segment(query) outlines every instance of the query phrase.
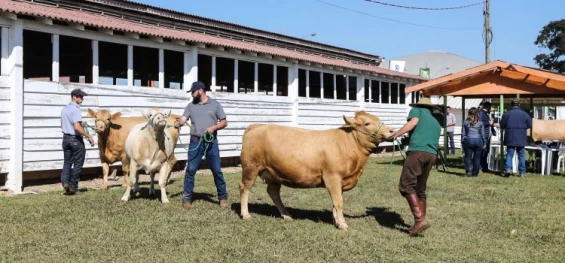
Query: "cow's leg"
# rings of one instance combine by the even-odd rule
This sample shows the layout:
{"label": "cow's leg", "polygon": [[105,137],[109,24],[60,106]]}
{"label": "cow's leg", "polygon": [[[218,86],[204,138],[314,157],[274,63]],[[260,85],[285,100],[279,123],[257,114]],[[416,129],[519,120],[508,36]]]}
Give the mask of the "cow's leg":
{"label": "cow's leg", "polygon": [[103,183],[101,187],[101,190],[107,190],[108,188],[108,180],[109,168],[110,168],[108,163],[103,161],[102,163],[103,177]]}
{"label": "cow's leg", "polygon": [[343,213],[343,206],[342,189],[341,180],[337,179],[326,180],[325,183],[326,187],[331,197],[333,203],[333,207],[332,211],[335,225],[341,230],[347,230],[348,226],[345,221]]}
{"label": "cow's leg", "polygon": [[284,220],[292,221],[292,218],[290,214],[286,209],[284,206],[280,197],[280,194],[281,184],[277,182],[271,181],[269,181],[267,187],[267,191],[280,213]]}
{"label": "cow's leg", "polygon": [[[121,200],[123,201],[127,201],[130,199],[131,187],[132,184],[137,184],[136,180],[138,171],[137,170],[137,166],[135,161],[132,161],[130,164],[130,170],[128,171],[133,171],[134,174],[132,175],[128,175],[129,178],[131,178],[131,181],[128,181],[126,186],[126,190]],[[124,172],[124,177],[125,179],[126,175]]]}
{"label": "cow's leg", "polygon": [[117,168],[112,168],[110,165],[110,174],[111,174],[110,178],[114,181],[118,180],[117,179]]}
{"label": "cow's leg", "polygon": [[123,158],[122,159],[122,170],[123,174],[122,187],[124,188],[128,186],[129,184],[129,173],[130,167],[129,158],[127,157]]}
{"label": "cow's leg", "polygon": [[149,195],[150,197],[154,197],[156,195],[155,192],[154,185],[154,181],[155,173],[153,172],[151,172],[149,176],[150,176],[150,184]]}
{"label": "cow's leg", "polygon": [[252,188],[256,179],[258,175],[258,171],[253,168],[247,168],[244,164],[242,171],[242,178],[240,184],[240,206],[242,219],[246,220],[251,219],[248,209],[248,201],[250,189]]}
{"label": "cow's leg", "polygon": [[169,178],[172,168],[172,167],[169,162],[165,162],[162,166],[159,173],[160,175],[159,179],[159,183],[161,195],[161,201],[164,205],[169,203],[169,199],[168,199],[166,190],[166,186],[168,183]]}

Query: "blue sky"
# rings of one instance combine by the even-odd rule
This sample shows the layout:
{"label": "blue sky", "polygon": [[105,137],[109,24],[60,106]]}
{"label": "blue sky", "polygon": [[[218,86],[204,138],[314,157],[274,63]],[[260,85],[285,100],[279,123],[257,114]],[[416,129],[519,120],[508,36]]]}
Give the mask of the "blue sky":
{"label": "blue sky", "polygon": [[[316,36],[307,38],[315,41],[383,56],[388,59],[430,50],[438,50],[450,52],[482,62],[486,59],[482,36],[483,14],[483,4],[462,9],[439,11],[426,11],[391,7],[360,0],[210,0],[203,1],[155,0],[133,0],[142,3],[273,32],[282,33],[297,37],[307,36],[316,31]],[[494,35],[491,47],[491,58],[529,66],[537,67],[533,58],[542,51],[533,43],[542,27],[551,21],[565,18],[565,0],[528,1],[524,0],[491,0],[491,25]],[[481,0],[430,0],[426,1],[408,0],[381,0],[384,2],[410,6],[429,7],[448,7],[472,4]],[[417,26],[381,19],[376,17],[429,26],[451,28],[445,29]],[[331,5],[343,7],[357,12],[348,11]]]}

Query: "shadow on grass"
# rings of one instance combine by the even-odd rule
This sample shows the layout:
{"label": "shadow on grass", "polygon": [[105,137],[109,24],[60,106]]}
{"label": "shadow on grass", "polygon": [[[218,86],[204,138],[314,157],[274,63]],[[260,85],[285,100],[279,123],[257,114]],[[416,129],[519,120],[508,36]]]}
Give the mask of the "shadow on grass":
{"label": "shadow on grass", "polygon": [[[344,214],[345,219],[357,219],[361,218],[372,217],[376,220],[378,224],[389,229],[398,230],[402,232],[408,233],[408,229],[411,225],[407,225],[399,214],[386,208],[380,207],[371,207],[366,210],[366,215],[353,216]],[[315,222],[321,222],[333,225],[333,216],[331,210],[308,210],[296,208],[285,207],[288,211],[294,220],[309,220]],[[259,204],[249,203],[248,208],[251,215],[256,214],[264,216],[282,218],[276,206],[268,204]],[[240,203],[232,203],[231,208],[236,214],[240,214],[241,207]]]}

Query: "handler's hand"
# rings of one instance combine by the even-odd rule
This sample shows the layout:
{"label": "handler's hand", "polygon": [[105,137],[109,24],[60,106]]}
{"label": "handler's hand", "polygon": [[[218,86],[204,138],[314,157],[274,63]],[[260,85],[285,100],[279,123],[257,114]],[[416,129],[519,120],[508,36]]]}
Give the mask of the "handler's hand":
{"label": "handler's hand", "polygon": [[213,134],[215,130],[212,126],[210,128],[209,126],[206,130],[206,132]]}

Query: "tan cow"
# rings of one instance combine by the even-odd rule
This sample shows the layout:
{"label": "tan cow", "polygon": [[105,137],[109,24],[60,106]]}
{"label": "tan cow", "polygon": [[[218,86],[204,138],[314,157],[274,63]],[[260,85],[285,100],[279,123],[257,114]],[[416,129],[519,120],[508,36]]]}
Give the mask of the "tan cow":
{"label": "tan cow", "polygon": [[[137,117],[122,117],[120,112],[112,114],[106,110],[101,110],[97,112],[88,108],[88,116],[95,118],[94,129],[98,136],[98,142],[99,156],[102,164],[103,172],[103,181],[102,190],[107,190],[108,186],[108,176],[110,173],[110,166],[116,162],[121,161],[122,165],[123,177],[122,187],[128,187],[129,160],[124,149],[126,139],[132,127],[137,124],[142,123],[147,123],[147,119],[143,116]],[[174,142],[175,148],[178,140],[180,129],[174,128],[174,122],[179,115],[171,114],[167,120],[169,126],[168,129]],[[173,155],[169,162],[170,167],[174,166],[177,161],[173,153]]]}
{"label": "tan cow", "polygon": [[174,151],[175,143],[167,127],[167,120],[170,114],[170,110],[167,112],[157,107],[143,113],[146,119],[145,123],[135,124],[126,139],[125,147],[125,151],[130,161],[129,177],[130,181],[121,200],[128,201],[130,197],[131,187],[132,183],[134,186],[134,191],[136,195],[139,191],[138,179],[140,170],[143,170],[150,175],[150,195],[155,195],[154,182],[155,173],[159,172],[159,184],[161,192],[161,200],[163,204],[169,203],[166,192],[166,186],[172,167],[169,163],[174,156]]}
{"label": "tan cow", "polygon": [[280,191],[281,185],[293,188],[320,188],[324,187],[329,191],[333,204],[333,214],[334,222],[338,228],[344,230],[348,228],[343,215],[343,205],[342,192],[354,188],[363,172],[370,153],[374,153],[381,141],[392,141],[393,129],[381,122],[378,117],[362,111],[356,111],[354,119],[344,116],[345,124],[339,128],[324,130],[310,130],[272,124],[253,124],[246,129],[243,136],[241,155],[242,177],[240,184],[241,214],[243,219],[251,219],[248,209],[248,199],[250,190],[259,175],[268,184],[267,191],[283,218],[287,220],[292,220],[291,216],[284,206],[280,198]]}
{"label": "tan cow", "polygon": [[[565,141],[565,120],[546,120],[532,119],[532,127],[533,133],[532,138],[534,142],[541,141],[549,141],[558,140]],[[527,133],[530,134],[529,128]]]}

